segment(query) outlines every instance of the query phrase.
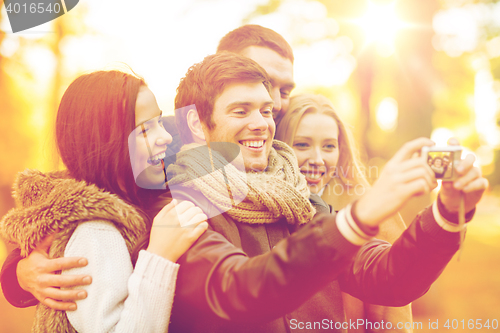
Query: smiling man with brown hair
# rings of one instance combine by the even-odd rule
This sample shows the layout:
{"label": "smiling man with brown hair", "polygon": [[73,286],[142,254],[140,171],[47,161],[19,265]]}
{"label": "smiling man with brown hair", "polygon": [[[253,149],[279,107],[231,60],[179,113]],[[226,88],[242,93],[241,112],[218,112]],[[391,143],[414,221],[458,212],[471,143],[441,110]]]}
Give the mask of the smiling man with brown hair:
{"label": "smiling man with brown hair", "polygon": [[[424,160],[412,158],[413,154],[433,142],[424,138],[409,142],[395,155],[372,188],[353,205],[332,214],[317,197],[309,196],[307,185],[290,147],[273,139],[275,127],[271,114],[272,103],[267,73],[254,61],[238,54],[223,52],[208,57],[190,68],[177,89],[176,104],[178,129],[191,132],[182,138],[188,138],[176,161],[167,171],[173,196],[180,200],[190,200],[210,216],[210,228],[181,258],[170,332],[287,332],[300,328],[310,332],[325,330],[346,331],[341,290],[365,301],[390,306],[402,306],[423,295],[458,248],[460,226],[453,222],[455,188],[441,189],[439,200],[420,214],[394,245],[371,238],[377,233],[379,224],[397,211],[410,197],[430,191],[436,184],[430,169]],[[223,152],[212,149],[210,155],[201,156],[194,147],[210,145],[222,142],[238,146],[244,161],[245,172],[230,167],[213,169],[209,177],[200,177],[200,170],[206,170],[217,161],[223,161]],[[472,218],[475,205],[483,193],[486,184],[469,158],[463,162],[462,179],[469,184],[470,196],[466,205],[468,220]],[[240,203],[232,205],[230,199],[220,194],[246,192]]]}

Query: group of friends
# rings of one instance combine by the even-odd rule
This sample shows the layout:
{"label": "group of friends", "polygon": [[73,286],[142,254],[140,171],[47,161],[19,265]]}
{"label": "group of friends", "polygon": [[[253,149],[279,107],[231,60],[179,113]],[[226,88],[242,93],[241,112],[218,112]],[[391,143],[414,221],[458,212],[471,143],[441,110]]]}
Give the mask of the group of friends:
{"label": "group of friends", "polygon": [[449,153],[445,154],[446,155],[432,157],[430,154],[428,157],[428,163],[432,170],[434,171],[436,178],[450,179],[452,175],[453,167],[453,165],[450,159]]}
{"label": "group of friends", "polygon": [[[56,121],[56,143],[66,170],[46,173],[29,169],[19,174],[13,187],[16,206],[0,221],[1,236],[19,245],[5,260],[0,278],[5,298],[17,308],[37,305],[33,332],[259,332],[323,331],[326,319],[332,331],[346,332],[350,327],[335,324],[364,319],[373,321],[411,322],[411,302],[424,294],[438,277],[459,247],[462,226],[458,222],[459,198],[463,196],[467,223],[473,218],[475,208],[488,185],[470,154],[455,168],[459,176],[454,182],[443,182],[436,201],[417,215],[407,229],[397,211],[412,197],[428,193],[437,186],[435,174],[424,159],[414,157],[433,141],[422,137],[406,143],[386,165],[373,186],[366,180],[349,127],[341,120],[331,102],[325,96],[304,94],[290,96],[294,86],[292,48],[280,34],[258,25],[244,25],[223,36],[215,54],[192,66],[180,81],[175,100],[175,117],[165,117],[142,77],[118,71],[99,71],[81,76],[71,83],[61,100]],[[357,185],[367,190],[360,194],[348,194]],[[330,190],[334,185],[346,189],[341,195]]]}

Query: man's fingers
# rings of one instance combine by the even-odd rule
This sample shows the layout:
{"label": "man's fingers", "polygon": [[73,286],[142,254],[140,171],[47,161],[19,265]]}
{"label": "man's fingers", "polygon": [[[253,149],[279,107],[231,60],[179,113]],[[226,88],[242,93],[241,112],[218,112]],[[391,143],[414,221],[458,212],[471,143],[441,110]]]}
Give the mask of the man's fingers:
{"label": "man's fingers", "polygon": [[[64,275],[44,274],[39,277],[39,281],[40,285],[50,287],[64,288],[68,288],[91,284],[92,280],[91,276],[85,275]],[[53,297],[51,296],[45,295],[48,297]]]}
{"label": "man's fingers", "polygon": [[453,182],[453,187],[457,190],[461,190],[471,182],[477,179],[481,178],[481,172],[479,168],[472,168],[463,176],[459,178]]}
{"label": "man's fingers", "polygon": [[425,146],[431,146],[435,144],[433,141],[427,138],[420,138],[413,140],[404,144],[396,153],[392,159],[393,160],[399,162],[406,160],[412,157],[414,153],[418,152]]}
{"label": "man's fingers", "polygon": [[435,178],[430,174],[429,173],[427,169],[423,167],[419,167],[421,168],[415,168],[401,175],[401,178],[402,182],[407,183],[411,182],[418,179],[422,179],[422,180],[426,181],[429,186],[429,187],[433,187],[435,182]]}
{"label": "man's fingers", "polygon": [[77,307],[76,303],[72,302],[63,302],[57,301],[49,298],[45,298],[47,299],[41,301],[42,303],[48,307],[56,310],[65,311],[73,311],[77,309]]}
{"label": "man's fingers", "polygon": [[475,156],[471,154],[468,154],[464,159],[460,161],[460,162],[455,169],[456,169],[459,174],[462,175],[466,174],[473,166],[473,164],[475,161]]}
{"label": "man's fingers", "polygon": [[451,137],[453,138],[450,138],[447,142],[448,145],[452,146],[456,146],[460,145],[460,144],[457,138]]}
{"label": "man's fingers", "polygon": [[416,159],[411,159],[401,162],[398,169],[402,172],[406,172],[412,169],[418,168],[422,168],[427,171],[426,172],[431,178],[434,176],[434,172],[432,170],[426,163],[426,162],[421,159],[420,159],[414,158]]}
{"label": "man's fingers", "polygon": [[55,301],[69,302],[73,302],[79,300],[87,298],[87,291],[79,289],[63,290],[56,288],[45,288],[42,293],[42,297],[49,298]]}
{"label": "man's fingers", "polygon": [[404,196],[409,198],[410,197],[414,195],[418,195],[430,192],[432,188],[433,187],[428,184],[428,182],[421,178],[418,178],[405,185],[405,192],[406,192]]}
{"label": "man's fingers", "polygon": [[478,178],[471,182],[461,190],[465,193],[470,193],[478,191],[483,191],[487,189],[489,185],[488,179],[484,178]]}
{"label": "man's fingers", "polygon": [[74,268],[85,267],[88,263],[87,259],[82,257],[63,257],[61,258],[51,259],[47,261],[46,267],[47,271],[48,272],[52,272],[66,270]]}

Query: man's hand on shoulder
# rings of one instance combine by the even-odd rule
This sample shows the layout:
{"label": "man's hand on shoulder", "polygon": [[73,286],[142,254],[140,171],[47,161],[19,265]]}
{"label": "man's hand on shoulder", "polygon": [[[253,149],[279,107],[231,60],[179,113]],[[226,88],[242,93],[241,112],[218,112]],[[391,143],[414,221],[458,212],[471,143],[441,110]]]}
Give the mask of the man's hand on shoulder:
{"label": "man's hand on shoulder", "polygon": [[83,267],[87,265],[87,259],[75,257],[67,257],[53,259],[49,259],[48,254],[49,249],[52,242],[52,236],[47,236],[28,257],[19,261],[16,271],[18,282],[21,288],[29,292],[44,305],[57,310],[76,310],[76,305],[75,301],[86,298],[88,294],[83,290],[62,290],[59,288],[67,288],[91,284],[91,277],[86,275],[64,275],[56,274],[56,272],[79,267]]}

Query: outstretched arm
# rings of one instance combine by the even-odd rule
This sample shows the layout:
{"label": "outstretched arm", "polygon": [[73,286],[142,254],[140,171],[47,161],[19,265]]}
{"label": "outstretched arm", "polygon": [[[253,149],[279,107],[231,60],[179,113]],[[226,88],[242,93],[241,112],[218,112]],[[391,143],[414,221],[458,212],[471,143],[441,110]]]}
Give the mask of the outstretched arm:
{"label": "outstretched arm", "polygon": [[[351,294],[368,302],[393,306],[404,305],[421,296],[440,274],[459,247],[460,239],[460,231],[466,226],[458,224],[458,208],[462,194],[464,198],[466,223],[471,220],[477,204],[488,185],[487,179],[482,178],[479,168],[473,166],[474,158],[469,154],[456,170],[460,177],[453,182],[444,182],[436,202],[417,216],[412,224],[395,243],[392,247],[379,241],[367,242],[359,252],[349,272],[341,279],[344,289]],[[362,226],[367,220],[370,224],[373,216],[377,216],[374,203],[383,207],[392,204],[385,199],[391,195],[383,195],[385,187],[404,197],[405,193],[412,193],[411,188],[419,189],[412,195],[428,191],[428,182],[424,181],[424,177],[411,178],[398,173],[397,163],[413,166],[408,175],[426,175],[423,159],[411,159],[412,152],[418,152],[420,143],[425,143],[421,138],[405,145],[388,164],[390,173],[376,181],[382,185],[375,185],[369,195],[361,198],[355,207],[355,211],[360,213],[359,222]],[[390,181],[390,177],[402,180],[394,186]],[[394,196],[392,205],[397,206],[397,198]],[[372,211],[372,217],[365,214]],[[399,170],[406,168],[400,166]],[[459,144],[453,140],[453,144]]]}

